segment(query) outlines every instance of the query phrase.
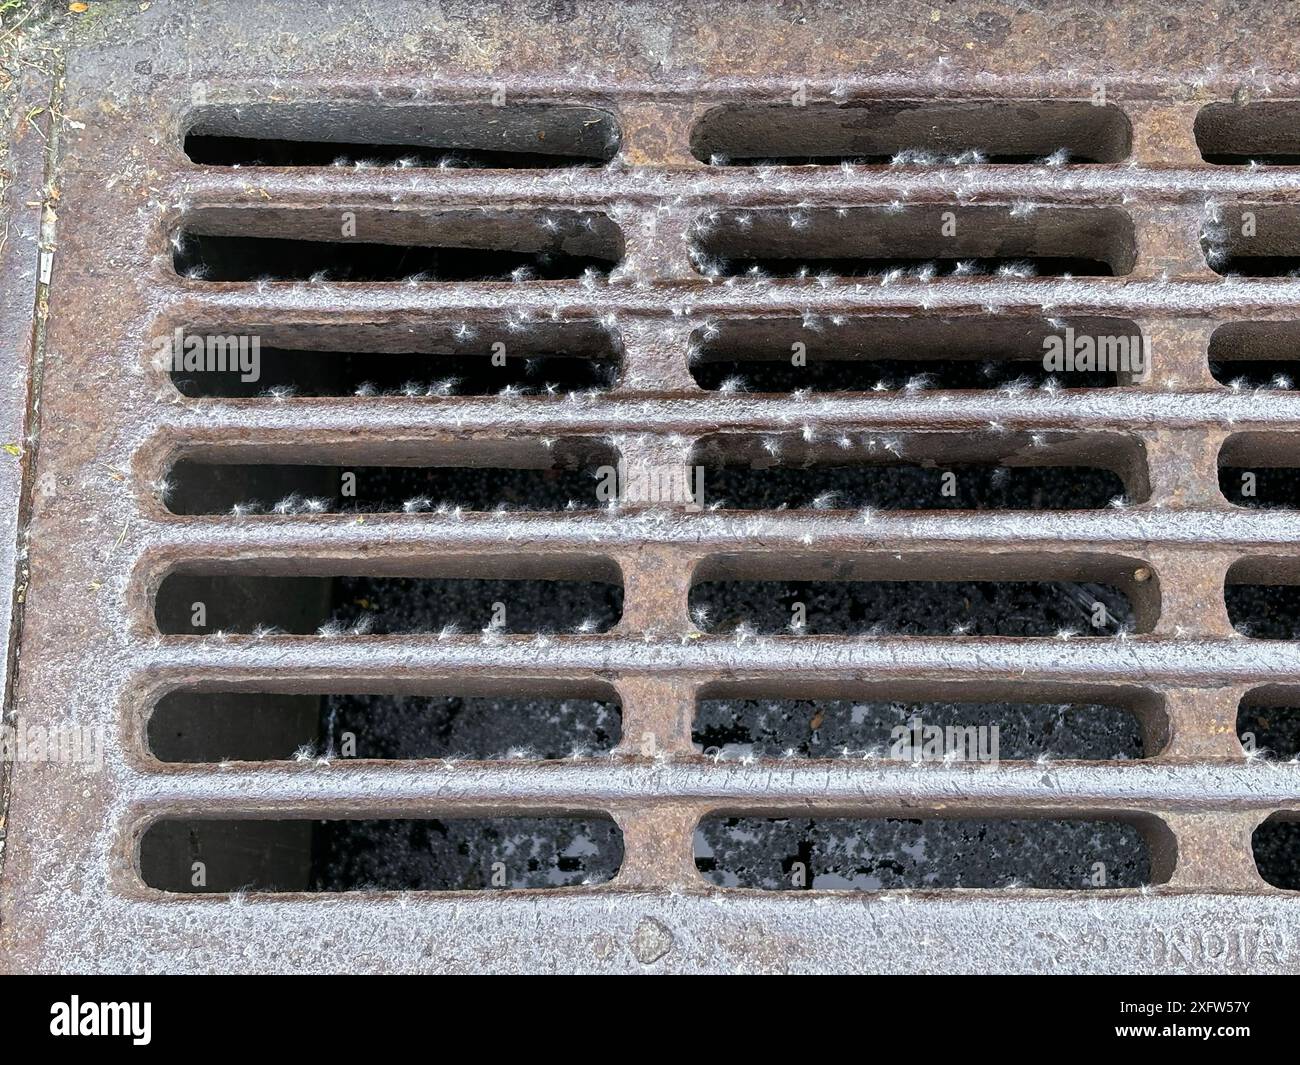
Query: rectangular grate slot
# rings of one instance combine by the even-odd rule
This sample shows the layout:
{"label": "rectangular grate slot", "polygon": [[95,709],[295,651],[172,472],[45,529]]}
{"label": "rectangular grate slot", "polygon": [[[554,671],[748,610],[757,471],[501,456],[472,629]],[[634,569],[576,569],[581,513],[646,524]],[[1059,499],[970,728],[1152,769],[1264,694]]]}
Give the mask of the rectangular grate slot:
{"label": "rectangular grate slot", "polygon": [[483,281],[519,282],[576,278],[589,272],[606,273],[619,256],[579,256],[556,250],[529,252],[509,247],[469,247],[453,245],[395,245],[359,241],[347,243],[244,236],[209,235],[188,231],[182,233],[174,257],[175,271],[188,279],[221,282],[242,281],[381,282]]}
{"label": "rectangular grate slot", "polygon": [[722,887],[768,890],[846,890],[853,891],[1017,888],[1068,890],[1135,888],[1151,883],[1151,851],[1138,825],[1108,820],[899,819],[712,817],[702,821],[695,834],[695,865],[708,881]]}
{"label": "rectangular grate slot", "polygon": [[1287,890],[1300,890],[1300,821],[1294,820],[1294,813],[1273,816],[1257,827],[1252,836],[1252,850],[1259,874],[1270,885]]}
{"label": "rectangular grate slot", "polygon": [[1088,581],[864,580],[703,580],[692,587],[690,597],[692,616],[700,627],[712,633],[825,634],[868,636],[928,636],[1101,637],[1148,629],[1123,590],[1111,585]]}
{"label": "rectangular grate slot", "polygon": [[277,103],[203,108],[193,113],[184,140],[184,151],[193,163],[224,166],[302,166],[490,168],[511,169],[601,165],[613,159],[619,144],[619,130],[613,115],[594,108],[568,105],[511,103],[506,105],[476,104],[429,106],[414,104],[382,106],[341,102],[308,104]]}
{"label": "rectangular grate slot", "polygon": [[863,163],[867,164],[932,165],[980,163],[1116,163],[1128,157],[1132,132],[1126,115],[1116,106],[1076,101],[863,101],[839,105],[811,104],[805,106],[734,104],[718,106],[704,113],[691,132],[691,151],[698,160],[716,165]]}
{"label": "rectangular grate slot", "polygon": [[1234,628],[1243,635],[1259,639],[1286,640],[1300,638],[1300,573],[1293,559],[1251,557],[1240,560],[1229,568],[1225,581],[1225,601],[1229,619]]}
{"label": "rectangular grate slot", "polygon": [[1294,467],[1232,466],[1220,464],[1219,481],[1222,494],[1230,502],[1239,506],[1264,509],[1289,509],[1300,505],[1300,470]]}
{"label": "rectangular grate slot", "polygon": [[1202,229],[1201,244],[1208,267],[1222,275],[1285,277],[1300,276],[1300,207],[1282,204],[1237,204],[1217,205]]}
{"label": "rectangular grate slot", "polygon": [[465,891],[556,888],[605,883],[613,878],[623,861],[622,834],[613,821],[602,817],[574,818],[500,817],[476,819],[308,820],[165,819],[150,825],[140,840],[139,861],[142,878],[149,887],[174,893],[409,891]]}
{"label": "rectangular grate slot", "polygon": [[916,510],[1069,510],[1102,508],[1125,503],[1123,483],[1113,472],[1085,467],[1021,467],[953,464],[943,468],[909,465],[876,467],[831,465],[766,468],[705,467],[705,498],[710,507],[739,510],[829,509],[836,510],[870,508]]}
{"label": "rectangular grate slot", "polygon": [[1243,635],[1258,639],[1281,640],[1293,640],[1300,636],[1300,586],[1275,584],[1229,583],[1225,588],[1225,597],[1229,618],[1234,628]]}
{"label": "rectangular grate slot", "polygon": [[524,682],[493,691],[490,684],[451,693],[215,691],[182,689],[166,693],[153,707],[147,723],[147,750],[161,762],[281,761],[298,758],[401,760],[431,759],[482,760],[547,760],[608,754],[621,739],[621,708],[617,695],[606,685],[592,684],[578,694]]}
{"label": "rectangular grate slot", "polygon": [[982,702],[875,698],[856,699],[834,698],[821,699],[737,697],[701,699],[696,710],[692,739],[702,754],[722,760],[805,758],[869,758],[905,762],[993,762],[1001,760],[1129,760],[1145,758],[1143,727],[1138,715],[1128,707],[1067,701],[1046,703],[1012,701]]}
{"label": "rectangular grate slot", "polygon": [[1300,375],[1300,364],[1295,356],[1300,350],[1300,321],[1256,321],[1227,323],[1215,329],[1209,341],[1209,364],[1212,375],[1218,382],[1238,388],[1295,389]]}
{"label": "rectangular grate slot", "polygon": [[1223,165],[1245,165],[1249,164],[1300,165],[1300,101],[1256,101],[1244,104],[1216,103],[1205,106],[1198,112],[1194,126],[1196,142],[1202,156],[1207,162]]}
{"label": "rectangular grate slot", "polygon": [[[372,4],[199,4],[154,0],[0,28],[0,54],[18,46],[15,84],[0,76],[0,282],[0,349],[14,357],[2,461],[11,507],[0,733],[28,748],[1,762],[0,970],[404,971],[1273,971],[1296,967],[1286,921],[1300,891],[1298,840],[1272,845],[1291,871],[1271,873],[1253,840],[1300,818],[1300,401],[1300,70],[1295,25],[1264,0],[1154,12],[1134,3],[869,5],[775,0],[692,11],[680,3]],[[178,326],[203,343],[163,359]]]}
{"label": "rectangular grate slot", "polygon": [[618,377],[622,354],[617,338],[596,322],[540,322],[523,315],[505,323],[421,322],[417,325],[378,324],[365,326],[258,325],[239,328],[181,329],[156,341],[158,362],[184,396],[195,397],[288,399],[295,396],[434,397],[465,395],[547,396],[608,390]]}
{"label": "rectangular grate slot", "polygon": [[1229,618],[1235,630],[1244,636],[1269,640],[1292,640],[1300,637],[1300,586],[1292,585],[1245,583],[1230,584],[1225,587],[1225,598]]}
{"label": "rectangular grate slot", "polygon": [[730,209],[714,211],[697,222],[692,248],[695,265],[706,276],[910,275],[920,279],[997,273],[1004,276],[1065,275],[1120,276],[1131,272],[1136,256],[1133,222],[1125,211],[1115,208],[954,206]]}
{"label": "rectangular grate slot", "polygon": [[838,465],[767,468],[705,467],[705,498],[709,506],[732,510],[811,509],[840,510],[863,508],[918,510],[1063,510],[1096,509],[1125,503],[1123,483],[1113,472],[1085,467],[1027,467],[956,465],[929,468],[913,465],[871,467]]}
{"label": "rectangular grate slot", "polygon": [[592,560],[583,578],[512,578],[373,576],[304,576],[170,573],[162,582],[155,601],[155,617],[160,633],[171,635],[256,634],[316,634],[320,636],[415,634],[566,632],[605,632],[619,620],[622,610],[622,587],[615,566]]}
{"label": "rectangular grate slot", "polygon": [[241,516],[256,514],[437,512],[510,510],[523,511],[595,510],[597,469],[517,469],[457,467],[234,465],[182,462],[172,469],[167,502],[170,512],[181,515],[232,513]]}
{"label": "rectangular grate slot", "polygon": [[303,210],[295,213],[266,208],[248,211],[217,209],[191,211],[173,238],[173,266],[177,273],[189,279],[219,282],[244,281],[365,282],[504,281],[557,280],[604,274],[623,257],[623,236],[605,213],[566,210]]}
{"label": "rectangular grate slot", "polygon": [[1300,698],[1291,690],[1263,688],[1249,693],[1240,701],[1237,716],[1237,734],[1248,757],[1255,757],[1281,761],[1300,759]]}
{"label": "rectangular grate slot", "polygon": [[704,502],[709,508],[744,510],[801,509],[856,510],[864,507],[901,510],[1096,509],[1130,502],[1121,469],[1137,480],[1140,464],[1133,448],[1116,439],[1065,434],[897,434],[843,432],[812,443],[797,434],[775,434],[763,437],[723,434],[703,439],[695,450],[693,462],[703,468]]}
{"label": "rectangular grate slot", "polygon": [[[560,441],[550,448],[521,441],[502,445],[513,451],[511,467],[490,464],[496,451],[477,450],[488,462],[482,465],[388,465],[229,463],[183,459],[172,466],[164,485],[166,507],[177,515],[221,514],[405,513],[477,511],[559,511],[590,510],[602,505],[597,492],[599,478],[616,468],[616,459],[610,449]],[[464,461],[469,449],[452,449],[446,458]]]}
{"label": "rectangular grate slot", "polygon": [[1300,506],[1300,439],[1290,434],[1244,433],[1231,436],[1221,448],[1219,459],[1219,485],[1224,498],[1237,506],[1265,509],[1284,509]]}
{"label": "rectangular grate slot", "polygon": [[715,322],[696,331],[691,340],[691,371],[698,384],[709,390],[768,392],[815,392],[961,389],[1022,391],[1031,388],[1105,388],[1127,383],[1146,368],[1145,343],[1137,323],[1124,319],[1097,317],[1044,318],[972,316],[945,318],[926,316],[881,316],[865,317],[758,318]]}

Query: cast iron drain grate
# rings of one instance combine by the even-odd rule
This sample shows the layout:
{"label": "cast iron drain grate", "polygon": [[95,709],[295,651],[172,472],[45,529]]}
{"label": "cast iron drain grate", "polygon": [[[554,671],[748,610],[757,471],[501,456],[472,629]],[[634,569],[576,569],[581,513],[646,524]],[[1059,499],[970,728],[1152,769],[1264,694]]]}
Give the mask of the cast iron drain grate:
{"label": "cast iron drain grate", "polygon": [[[1290,742],[1278,711],[1300,704],[1295,549],[1300,530],[1285,472],[1300,405],[1288,367],[1300,305],[1295,232],[1294,33],[1269,4],[1238,6],[1239,38],[1225,40],[1207,3],[1162,22],[1131,8],[1061,20],[997,1],[938,14],[826,0],[793,24],[779,5],[726,3],[705,14],[636,3],[566,21],[526,10],[474,21],[396,4],[363,33],[342,32],[316,4],[240,4],[240,16],[161,0],[105,14],[102,32],[66,41],[66,78],[25,71],[48,141],[17,146],[10,204],[46,199],[53,273],[12,305],[36,308],[40,452],[27,451],[21,645],[13,704],[23,726],[88,725],[102,740],[96,765],[11,767],[0,942],[6,967],[195,970],[911,970],[1290,969],[1297,963],[1288,823],[1300,816],[1296,764],[1253,751]],[[1009,746],[997,761],[887,750],[918,707],[943,729],[1006,723]],[[567,503],[603,465],[620,474],[621,498]],[[178,334],[222,346],[163,361]],[[261,339],[257,375],[239,338]],[[1257,470],[1259,496],[1232,495]]]}

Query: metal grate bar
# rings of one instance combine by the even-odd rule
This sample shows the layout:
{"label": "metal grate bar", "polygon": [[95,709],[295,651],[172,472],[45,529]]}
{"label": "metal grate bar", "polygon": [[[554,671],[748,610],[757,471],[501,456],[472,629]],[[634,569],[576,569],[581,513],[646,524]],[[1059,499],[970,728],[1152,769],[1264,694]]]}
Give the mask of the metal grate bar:
{"label": "metal grate bar", "polygon": [[1026,676],[1082,684],[1097,682],[1205,686],[1263,681],[1294,682],[1300,672],[1300,654],[1285,641],[1248,642],[1242,638],[1134,636],[1124,641],[993,638],[882,638],[868,640],[840,637],[758,638],[742,643],[733,638],[668,636],[659,640],[613,635],[549,640],[504,637],[492,647],[475,638],[358,637],[333,639],[277,637],[241,644],[240,638],[162,638],[157,647],[139,652],[140,667],[151,675],[167,668],[202,672],[207,679],[246,680],[312,670],[327,678],[440,678],[457,669],[481,675],[574,677],[609,671],[707,679],[720,668],[739,678],[822,677],[853,681],[865,674],[894,680]]}

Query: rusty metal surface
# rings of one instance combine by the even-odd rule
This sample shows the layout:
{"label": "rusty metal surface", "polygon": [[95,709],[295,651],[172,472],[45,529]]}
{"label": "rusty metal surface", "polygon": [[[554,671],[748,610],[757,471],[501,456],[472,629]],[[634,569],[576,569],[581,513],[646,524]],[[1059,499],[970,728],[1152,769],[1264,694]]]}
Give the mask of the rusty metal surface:
{"label": "rusty metal surface", "polygon": [[[1296,169],[1209,166],[1197,152],[1192,122],[1206,102],[1300,96],[1294,56],[1300,17],[1269,3],[912,6],[893,3],[437,4],[186,3],[105,4],[59,31],[68,71],[59,109],[57,249],[43,349],[42,422],[29,528],[31,571],[18,665],[18,711],[26,722],[97,724],[108,733],[103,770],[15,765],[0,897],[0,965],[9,970],[712,971],[1295,971],[1300,965],[1296,897],[1261,880],[1250,853],[1250,832],[1274,812],[1300,811],[1300,765],[1246,760],[1233,726],[1240,697],[1262,684],[1300,685],[1297,646],[1237,636],[1222,605],[1224,575],[1242,558],[1294,565],[1300,514],[1234,509],[1218,492],[1218,446],[1240,431],[1300,432],[1300,392],[1236,393],[1210,377],[1205,344],[1220,322],[1300,317],[1300,280],[1222,278],[1207,266],[1198,239],[1214,204],[1292,202]],[[1150,498],[1100,513],[693,513],[667,504],[588,515],[264,515],[237,520],[169,515],[153,486],[178,448],[417,454],[454,440],[521,441],[556,435],[608,439],[632,462],[685,464],[695,440],[722,430],[802,430],[1076,431],[1126,433],[1143,448]],[[161,814],[422,814],[577,811],[608,811],[624,829],[626,862],[608,886],[535,894],[169,897],[144,887],[133,861],[140,831]],[[317,690],[333,681],[588,679],[595,674],[618,690],[628,742],[614,757],[548,765],[448,763],[158,765],[144,750],[142,715],[153,695],[190,681]],[[1175,840],[1169,881],[1134,892],[981,891],[771,895],[709,887],[694,870],[691,830],[711,810],[886,814],[920,809],[1041,815],[1083,811],[1156,817]],[[1168,718],[1167,746],[1146,762],[897,767],[864,761],[716,764],[693,753],[689,721],[696,696],[718,678],[741,682],[960,684],[973,695],[1020,682],[1055,697],[1080,689],[1154,692]],[[1114,314],[1134,319],[1152,339],[1155,371],[1134,386],[1082,392],[902,393],[767,396],[702,392],[687,370],[692,333],[726,316],[989,312],[1011,315]],[[498,322],[510,314],[607,323],[622,339],[626,371],[614,390],[576,402],[520,397],[183,400],[150,361],[150,339],[190,323],[418,326],[422,321]],[[1161,606],[1152,631],[1115,639],[729,637],[701,634],[686,611],[693,572],[722,555],[741,571],[801,557],[942,572],[958,563],[1004,575],[1090,563],[1152,570]],[[559,637],[157,637],[152,628],[151,591],[178,564],[293,574],[366,559],[366,566],[563,564],[598,554],[622,568],[626,608],[613,632]],[[688,255],[696,221],[714,209],[894,203],[1088,205],[1123,209],[1136,231],[1136,264],[1126,278],[704,279]],[[472,208],[603,211],[622,229],[627,256],[607,279],[511,284],[202,283],[173,274],[168,235],[195,212],[429,211]],[[1133,124],[1132,162],[1093,166],[708,168],[690,155],[692,121],[716,104],[780,100],[802,85],[809,99],[1089,99],[1099,81]],[[197,84],[210,104],[480,102],[503,84],[512,98],[605,108],[622,126],[619,153],[609,168],[568,171],[199,168],[183,156],[179,136]]]}

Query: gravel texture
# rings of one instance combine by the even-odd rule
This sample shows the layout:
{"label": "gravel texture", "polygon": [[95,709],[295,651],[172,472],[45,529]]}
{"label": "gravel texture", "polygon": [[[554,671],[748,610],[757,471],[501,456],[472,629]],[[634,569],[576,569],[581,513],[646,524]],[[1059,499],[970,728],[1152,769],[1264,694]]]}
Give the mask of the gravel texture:
{"label": "gravel texture", "polygon": [[1024,760],[1047,756],[1057,759],[1120,760],[1143,756],[1141,730],[1135,717],[1121,707],[1061,704],[773,700],[705,700],[699,705],[692,737],[703,751],[723,760],[757,757],[862,757],[868,753],[889,758],[895,728],[909,728],[916,717],[926,726],[997,728],[995,758]]}
{"label": "gravel texture", "polygon": [[620,741],[621,717],[617,704],[583,699],[562,699],[385,695],[333,695],[322,698],[322,749],[339,752],[345,733],[355,737],[355,757],[390,759],[448,758],[467,759],[523,758],[554,759],[608,752]]}
{"label": "gravel texture", "polygon": [[327,892],[370,889],[401,890],[469,890],[560,887],[607,882],[615,874],[622,860],[622,835],[611,820],[498,818],[469,820],[318,821],[313,840],[314,872],[311,890]]}
{"label": "gravel texture", "polygon": [[[697,623],[711,632],[731,632],[744,624],[757,633],[790,632],[798,603],[804,605],[806,631],[815,634],[1053,636],[1063,631],[1092,636],[1112,635],[1132,626],[1132,610],[1126,598],[1115,589],[1092,583],[1065,582],[919,581],[754,581],[705,581],[691,589],[691,608]],[[1106,607],[1105,623],[1095,628],[1091,621],[1096,602]]]}
{"label": "gravel texture", "polygon": [[1062,822],[1001,820],[886,820],[719,818],[705,821],[695,835],[696,866],[709,880],[722,886],[779,890],[804,888],[865,890],[1017,886],[1065,889],[1135,887],[1146,883],[1150,872],[1146,849],[1135,827],[1115,822]]}

